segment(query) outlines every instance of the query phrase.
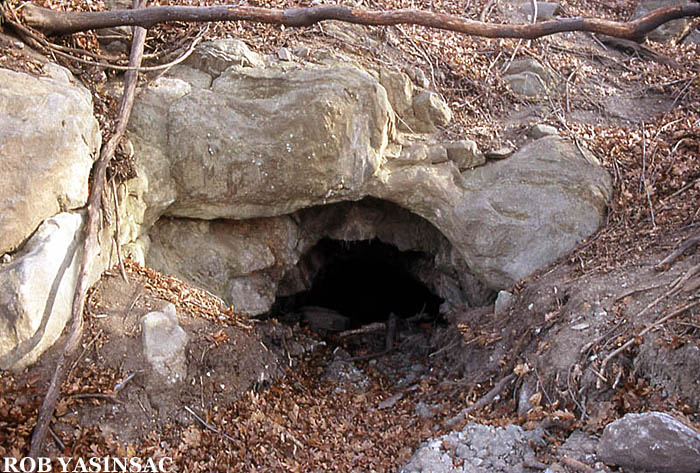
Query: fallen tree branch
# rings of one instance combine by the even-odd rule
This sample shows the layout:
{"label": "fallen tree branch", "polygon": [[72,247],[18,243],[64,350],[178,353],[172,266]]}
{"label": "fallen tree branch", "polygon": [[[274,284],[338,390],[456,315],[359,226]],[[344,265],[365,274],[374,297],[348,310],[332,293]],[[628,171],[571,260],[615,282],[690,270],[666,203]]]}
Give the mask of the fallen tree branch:
{"label": "fallen tree branch", "polygon": [[335,5],[285,9],[273,9],[232,5],[225,5],[201,7],[187,6],[172,6],[152,7],[135,10],[120,10],[85,12],[68,12],[51,10],[27,3],[22,10],[27,24],[48,34],[69,34],[81,31],[128,25],[149,28],[159,23],[179,21],[190,22],[247,21],[298,27],[310,26],[325,20],[335,20],[364,25],[384,26],[404,24],[417,25],[483,37],[533,39],[553,34],[572,31],[584,31],[637,41],[641,41],[646,34],[663,24],[675,19],[700,16],[700,3],[675,5],[655,10],[636,20],[625,23],[593,18],[562,18],[534,24],[499,24],[476,21],[453,15],[409,9],[401,9],[389,11],[369,10]]}
{"label": "fallen tree branch", "polygon": [[[89,51],[73,48],[69,48],[52,43],[40,34],[29,28],[21,24],[14,11],[8,4],[5,7],[15,19],[14,21],[6,17],[4,22],[9,25],[14,29],[24,42],[36,49],[42,51],[60,56],[70,61],[74,61],[83,64],[101,67],[113,70],[122,71],[126,71],[138,69],[141,72],[147,72],[158,71],[162,73],[183,62],[193,53],[195,48],[203,38],[207,30],[206,28],[195,37],[184,53],[175,59],[167,63],[154,66],[142,66],[137,68],[127,65],[112,64],[103,60],[109,60],[109,57],[103,57]],[[97,61],[93,60],[85,59],[75,54],[83,54],[102,59]]]}
{"label": "fallen tree branch", "polygon": [[[124,92],[121,99],[114,133],[102,148],[100,155],[94,165],[92,183],[86,208],[87,212],[87,220],[83,230],[83,241],[80,265],[72,304],[70,329],[65,344],[56,364],[55,370],[38,416],[36,425],[31,438],[30,456],[36,458],[40,456],[44,442],[65,375],[65,359],[72,357],[79,344],[82,333],[82,317],[85,298],[89,282],[88,274],[90,265],[94,260],[99,250],[97,239],[100,223],[100,212],[107,167],[126,128],[133,104],[138,75],[138,71],[128,71],[125,75]],[[134,32],[129,63],[131,67],[139,67],[142,58],[146,34],[146,29],[136,27]],[[133,0],[137,3],[144,0]]]}

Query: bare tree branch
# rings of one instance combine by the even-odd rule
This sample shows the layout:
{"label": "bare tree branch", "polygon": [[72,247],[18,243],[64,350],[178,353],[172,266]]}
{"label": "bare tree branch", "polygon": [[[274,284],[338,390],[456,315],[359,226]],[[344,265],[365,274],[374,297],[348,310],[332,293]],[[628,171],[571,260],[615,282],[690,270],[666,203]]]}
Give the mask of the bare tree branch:
{"label": "bare tree branch", "polygon": [[[107,167],[126,128],[133,104],[138,74],[138,70],[128,70],[125,75],[124,92],[120,102],[115,132],[101,149],[101,153],[93,168],[92,184],[87,204],[87,221],[83,231],[83,244],[80,264],[71,312],[71,323],[67,339],[57,362],[55,370],[39,413],[36,425],[31,438],[30,456],[35,458],[41,455],[43,442],[44,442],[65,375],[65,360],[73,355],[79,344],[82,333],[82,318],[84,302],[89,282],[88,274],[89,268],[99,250],[97,235],[100,225],[100,212]],[[129,65],[136,68],[141,64],[146,34],[146,29],[138,27],[134,29]]]}
{"label": "bare tree branch", "polygon": [[68,12],[56,11],[28,4],[23,8],[24,18],[27,24],[48,34],[68,34],[80,31],[117,26],[130,25],[148,28],[159,23],[176,21],[195,22],[238,21],[251,21],[297,27],[309,26],[325,20],[334,20],[365,25],[391,25],[408,24],[452,31],[470,35],[493,38],[515,38],[532,39],[561,32],[582,31],[603,34],[614,37],[639,41],[648,33],[666,22],[680,18],[700,16],[700,3],[675,5],[655,10],[637,20],[625,23],[593,18],[564,18],[533,24],[498,24],[476,21],[452,15],[408,9],[388,11],[368,10],[338,6],[320,6],[304,8],[280,9],[226,5],[202,7],[184,6],[149,7],[137,10],[121,10],[86,12]]}

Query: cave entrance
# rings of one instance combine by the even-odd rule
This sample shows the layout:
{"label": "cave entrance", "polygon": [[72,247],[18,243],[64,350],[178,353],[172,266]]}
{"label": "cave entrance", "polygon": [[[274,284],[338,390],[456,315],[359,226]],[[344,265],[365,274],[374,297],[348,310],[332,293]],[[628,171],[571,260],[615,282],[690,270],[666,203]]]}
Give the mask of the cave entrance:
{"label": "cave entrance", "polygon": [[425,265],[431,258],[419,251],[401,251],[395,246],[376,239],[357,241],[342,241],[323,238],[305,256],[307,266],[316,266],[316,270],[308,290],[290,296],[278,298],[272,312],[303,312],[304,307],[321,307],[330,309],[349,319],[348,328],[356,328],[374,322],[386,321],[391,313],[405,319],[422,313],[424,318],[437,319],[443,299],[436,295],[415,276],[416,269]]}

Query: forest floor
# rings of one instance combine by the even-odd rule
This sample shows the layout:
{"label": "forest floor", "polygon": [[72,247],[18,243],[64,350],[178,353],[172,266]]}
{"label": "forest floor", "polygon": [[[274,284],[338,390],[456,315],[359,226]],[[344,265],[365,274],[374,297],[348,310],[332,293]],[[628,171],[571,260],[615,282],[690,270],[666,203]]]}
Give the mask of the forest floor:
{"label": "forest floor", "polygon": [[[424,440],[455,429],[472,420],[493,425],[517,424],[528,430],[546,425],[547,443],[537,451],[539,461],[550,466],[561,460],[556,448],[576,429],[594,434],[627,412],[666,411],[700,429],[700,355],[700,255],[697,242],[668,264],[663,259],[700,234],[700,46],[645,43],[656,56],[607,47],[589,34],[562,34],[527,42],[485,39],[414,27],[354,27],[335,24],[298,29],[252,24],[212,24],[206,35],[239,37],[260,53],[275,53],[281,47],[332,48],[365,63],[420,68],[452,107],[456,118],[443,132],[447,138],[473,138],[483,150],[517,145],[534,123],[548,123],[599,159],[614,180],[607,225],[571,254],[512,288],[515,298],[507,313],[494,317],[493,308],[468,308],[448,315],[445,323],[404,324],[397,332],[394,351],[384,356],[350,361],[383,350],[383,333],[342,340],[274,320],[258,321],[223,306],[218,298],[181,281],[127,261],[128,282],[108,271],[91,291],[86,306],[82,349],[64,385],[47,447],[51,456],[172,457],[176,471],[397,471]],[[25,457],[31,432],[57,358],[59,343],[24,373],[0,373],[0,453],[5,456]],[[139,319],[168,302],[175,304],[182,326],[188,334],[188,382],[173,390],[151,386],[143,373]],[[534,57],[554,71],[562,87],[543,98],[523,98],[510,91],[500,72],[512,57]],[[370,0],[368,7],[433,9],[496,22],[513,21],[511,2]],[[94,92],[96,114],[104,130],[111,129],[115,103],[99,88],[114,71],[57,58]],[[158,58],[171,57],[200,31],[199,26],[177,24],[150,29],[146,51]],[[636,1],[602,2],[562,1],[562,16],[583,15],[628,20]],[[0,42],[0,66],[40,73],[42,58],[10,39],[8,28]],[[93,32],[56,40],[66,47],[101,51]],[[102,1],[60,2],[63,9],[101,9]],[[290,1],[270,0],[256,5],[280,8],[298,6]],[[483,407],[451,420],[482,398]],[[490,389],[512,374],[495,396]],[[48,0],[34,3],[58,7]],[[366,48],[378,42],[382,50]]]}

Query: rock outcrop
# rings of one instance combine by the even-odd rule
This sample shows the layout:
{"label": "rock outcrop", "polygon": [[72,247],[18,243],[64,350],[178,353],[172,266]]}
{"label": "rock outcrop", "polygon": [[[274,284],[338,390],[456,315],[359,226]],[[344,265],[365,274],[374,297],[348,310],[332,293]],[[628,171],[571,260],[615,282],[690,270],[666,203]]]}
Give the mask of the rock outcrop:
{"label": "rock outcrop", "polygon": [[[314,247],[322,239],[353,241],[376,239],[414,255],[405,262],[407,272],[451,304],[484,303],[492,289],[503,289],[570,251],[603,222],[611,181],[598,164],[559,136],[544,136],[495,162],[470,140],[446,141],[435,134],[451,120],[451,111],[439,94],[426,88],[430,81],[413,69],[407,73],[380,68],[370,71],[332,52],[312,51],[305,56],[316,63],[290,61],[288,55],[259,56],[238,40],[217,40],[200,45],[187,62],[141,90],[128,128],[138,175],[119,190],[122,204],[121,245],[151,266],[180,276],[224,297],[238,308],[256,314],[267,311],[276,298],[306,290],[326,257]],[[61,300],[55,301],[50,315],[39,298],[26,303],[26,290],[50,294],[53,282],[70,285],[72,280],[56,276],[63,256],[74,243],[77,217],[58,217],[28,243],[27,239],[40,223],[62,211],[83,206],[87,193],[87,179],[100,140],[88,93],[55,68],[54,78],[40,78],[1,70],[0,106],[6,110],[0,153],[8,165],[0,176],[0,252],[13,261],[2,269],[8,291],[3,324],[4,366],[30,363],[60,333],[68,315]],[[51,237],[58,248],[47,256]],[[73,290],[60,289],[60,299]],[[25,263],[39,268],[20,270]],[[93,268],[104,269],[103,258]],[[42,278],[26,275],[44,271]]]}
{"label": "rock outcrop", "polygon": [[[63,75],[56,73],[51,77],[36,77],[29,74],[0,69],[0,160],[3,164],[0,171],[0,254],[15,251],[44,220],[57,214],[84,206],[87,198],[89,174],[101,141],[97,120],[93,116],[92,99],[88,90],[70,82],[68,70]],[[60,70],[55,66],[54,73]]]}
{"label": "rock outcrop", "polygon": [[[39,77],[24,73],[0,69],[0,159],[3,163],[0,173],[0,254],[4,254],[0,268],[0,369],[22,368],[32,363],[58,339],[69,317],[76,280],[79,239],[83,218],[81,213],[66,211],[81,208],[87,200],[89,173],[102,141],[97,121],[93,115],[91,94],[84,87],[75,84],[67,69],[47,63],[44,68],[48,75]],[[93,261],[89,277],[94,281],[105,268],[105,256]],[[109,241],[108,229],[103,236]]]}
{"label": "rock outcrop", "polygon": [[[130,124],[130,135],[136,150],[139,178],[131,182],[127,207],[139,210],[128,215],[122,234],[141,236],[148,233],[153,243],[145,261],[153,266],[201,284],[228,299],[236,296],[256,314],[271,304],[280,282],[312,245],[299,245],[299,241],[316,241],[293,215],[302,209],[370,197],[391,202],[427,221],[447,239],[444,254],[451,254],[454,265],[467,268],[492,289],[504,288],[570,251],[602,223],[611,189],[610,179],[595,160],[581,154],[577,147],[554,135],[535,140],[505,160],[488,162],[472,141],[443,142],[426,135],[448,122],[452,114],[438,96],[412,83],[407,74],[383,69],[369,73],[351,63],[301,64],[268,57],[263,61],[238,42],[230,44],[223,40],[205,45],[185,64],[140,93]],[[196,250],[213,255],[183,264],[177,257]],[[286,229],[280,234],[254,231],[259,225]],[[466,299],[464,284],[451,284]],[[152,225],[161,218],[168,218],[149,232]],[[274,219],[266,223],[253,220],[262,218]]]}

